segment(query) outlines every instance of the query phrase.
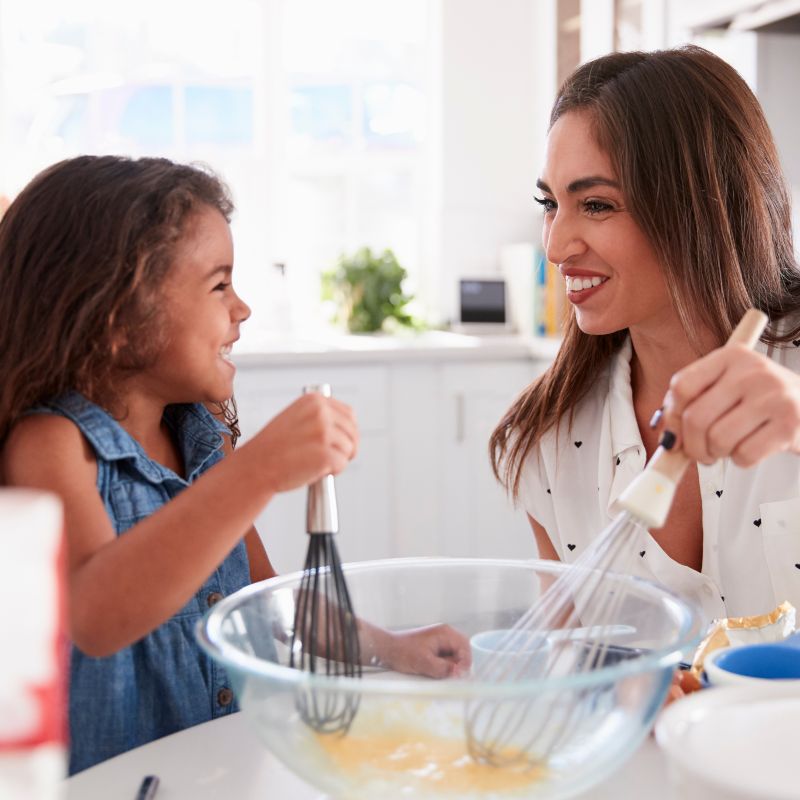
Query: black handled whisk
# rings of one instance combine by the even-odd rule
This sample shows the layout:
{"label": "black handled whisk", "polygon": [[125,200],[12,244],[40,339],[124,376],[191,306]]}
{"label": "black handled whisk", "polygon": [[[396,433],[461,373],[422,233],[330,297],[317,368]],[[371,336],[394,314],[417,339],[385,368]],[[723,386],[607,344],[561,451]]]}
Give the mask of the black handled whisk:
{"label": "black handled whisk", "polygon": [[[362,673],[357,623],[334,537],[338,530],[338,513],[333,475],[328,475],[308,487],[307,504],[307,529],[309,544],[300,587],[296,599],[294,626],[291,643],[290,666],[312,673],[345,678],[361,677]],[[298,711],[305,722],[316,731],[322,733],[345,733],[349,728],[358,709],[359,693],[350,691],[335,692],[328,689],[317,691],[312,687],[299,692],[297,698]],[[303,393],[318,392],[327,397],[332,396],[329,384],[304,387]]]}

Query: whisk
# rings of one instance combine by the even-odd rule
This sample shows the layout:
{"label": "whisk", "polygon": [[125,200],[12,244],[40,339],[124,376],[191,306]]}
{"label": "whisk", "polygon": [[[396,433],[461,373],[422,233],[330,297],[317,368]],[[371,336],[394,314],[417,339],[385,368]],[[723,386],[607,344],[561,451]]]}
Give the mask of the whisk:
{"label": "whisk", "polygon": [[[610,569],[622,570],[623,558],[633,552],[632,544],[645,528],[660,528],[665,524],[678,484],[690,460],[680,451],[658,448],[645,468],[617,501],[618,516],[577,560],[565,568],[497,644],[495,654],[480,665],[473,675],[477,680],[489,682],[515,681],[525,678],[543,679],[582,674],[643,651],[618,645],[620,635],[635,633],[637,629],[619,624],[626,599],[625,583],[607,580]],[[548,690],[546,680],[527,700],[472,701],[466,708],[465,723],[468,750],[474,759],[491,765],[518,768],[542,766],[563,748],[575,745],[584,729],[601,722],[610,709],[601,696],[609,687],[590,682],[576,683],[580,688],[565,688]],[[763,331],[768,317],[754,309],[749,309],[727,341],[753,347]],[[540,642],[538,649],[529,643]]]}
{"label": "whisk", "polygon": [[[345,678],[361,677],[362,672],[357,623],[334,537],[338,530],[338,513],[333,475],[327,475],[308,487],[307,502],[307,530],[309,542],[301,583],[295,601],[295,613],[289,660],[290,666],[312,673]],[[303,687],[298,691],[296,702],[301,718],[318,733],[346,733],[358,709],[358,692],[316,692],[313,687]],[[318,392],[327,397],[332,396],[329,384],[305,386],[302,393]]]}

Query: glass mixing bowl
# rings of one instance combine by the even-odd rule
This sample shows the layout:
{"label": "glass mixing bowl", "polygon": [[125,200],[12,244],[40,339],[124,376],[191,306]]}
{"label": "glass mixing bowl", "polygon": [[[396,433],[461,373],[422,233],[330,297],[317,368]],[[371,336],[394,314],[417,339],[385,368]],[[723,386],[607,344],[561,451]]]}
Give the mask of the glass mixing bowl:
{"label": "glass mixing bowl", "polygon": [[[563,673],[524,671],[513,681],[482,681],[469,674],[442,680],[399,674],[366,665],[363,678],[336,678],[302,672],[287,666],[301,572],[255,584],[217,603],[197,627],[201,646],[228,671],[245,714],[266,746],[299,777],[333,797],[351,800],[513,798],[566,798],[589,789],[623,763],[649,731],[669,689],[673,669],[700,639],[700,612],[665,589],[634,577],[607,573],[601,589],[615,598],[612,620],[594,616],[585,636],[591,639],[600,629],[609,632],[612,646],[603,660],[590,648],[595,663]],[[360,618],[389,630],[403,630],[445,622],[469,639],[482,632],[509,629],[566,568],[560,562],[431,558],[390,560],[348,564],[343,567],[355,611]],[[546,752],[540,765],[493,766],[471,759],[467,747],[468,722],[477,710],[494,721],[514,712],[514,743]],[[319,734],[307,726],[298,710],[311,697],[313,702],[357,703],[356,717],[346,734]],[[571,643],[561,632],[554,632],[551,648],[575,647],[575,665],[586,659],[586,640]]]}

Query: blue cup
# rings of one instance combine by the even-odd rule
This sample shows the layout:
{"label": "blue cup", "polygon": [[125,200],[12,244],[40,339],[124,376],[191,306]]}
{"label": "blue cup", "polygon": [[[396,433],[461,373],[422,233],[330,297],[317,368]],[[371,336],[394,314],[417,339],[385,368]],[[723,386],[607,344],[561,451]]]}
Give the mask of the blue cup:
{"label": "blue cup", "polygon": [[782,641],[771,643],[763,643],[733,647],[711,653],[706,660],[705,670],[711,685],[742,683],[751,680],[763,681],[776,680],[800,680],[800,634],[796,633]]}
{"label": "blue cup", "polygon": [[717,667],[736,674],[753,678],[768,679],[800,679],[800,648],[777,643],[769,646],[759,645],[750,645],[729,649],[719,655],[715,660]]}

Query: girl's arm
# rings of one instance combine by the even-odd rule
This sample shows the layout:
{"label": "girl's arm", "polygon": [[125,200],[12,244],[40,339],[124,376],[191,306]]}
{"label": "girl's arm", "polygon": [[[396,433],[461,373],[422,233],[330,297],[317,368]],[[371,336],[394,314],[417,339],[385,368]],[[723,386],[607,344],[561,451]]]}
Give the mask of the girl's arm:
{"label": "girl's arm", "polygon": [[272,565],[262,541],[255,527],[251,527],[245,537],[245,543],[249,564],[250,578],[253,583],[265,580],[269,578],[275,577],[277,573]]}
{"label": "girl's arm", "polygon": [[[50,490],[61,496],[64,503],[68,562],[67,583],[70,631],[74,644],[90,656],[106,656],[147,635],[184,606],[240,539],[252,531],[252,522],[276,493],[307,485],[326,474],[338,474],[355,454],[359,437],[351,409],[334,399],[308,393],[296,401],[256,435],[153,514],[117,537],[96,488],[97,467],[93,451],[72,422],[59,416],[33,415],[24,418],[13,430],[1,455],[7,484]],[[256,556],[257,571],[266,567]]]}
{"label": "girl's arm", "polygon": [[[253,525],[244,537],[249,566],[250,578],[253,583],[268,579],[278,575],[272,565],[262,541],[256,529]],[[233,452],[231,441],[227,436],[223,436],[223,443],[222,448],[225,455],[230,456]],[[225,424],[225,420],[212,405],[208,410]]]}

